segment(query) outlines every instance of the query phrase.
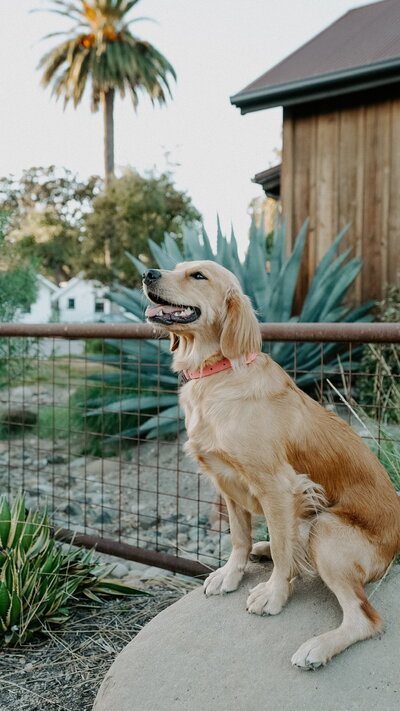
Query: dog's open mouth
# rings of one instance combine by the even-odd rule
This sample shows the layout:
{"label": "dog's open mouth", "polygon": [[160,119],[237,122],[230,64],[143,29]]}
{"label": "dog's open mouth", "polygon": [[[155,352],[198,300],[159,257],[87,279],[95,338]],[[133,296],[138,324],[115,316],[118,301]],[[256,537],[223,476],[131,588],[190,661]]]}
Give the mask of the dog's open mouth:
{"label": "dog's open mouth", "polygon": [[166,325],[170,325],[174,323],[181,323],[183,324],[192,322],[198,319],[201,313],[199,307],[173,304],[162,299],[158,296],[147,291],[148,298],[156,304],[154,305],[148,306],[145,312],[145,316],[149,321],[156,322]]}

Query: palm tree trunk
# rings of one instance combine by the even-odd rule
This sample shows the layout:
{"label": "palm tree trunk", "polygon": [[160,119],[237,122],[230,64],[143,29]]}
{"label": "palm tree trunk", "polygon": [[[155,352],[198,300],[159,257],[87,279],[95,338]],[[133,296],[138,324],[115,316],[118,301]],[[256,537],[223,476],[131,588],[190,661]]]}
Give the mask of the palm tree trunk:
{"label": "palm tree trunk", "polygon": [[[104,156],[105,178],[105,188],[107,189],[114,174],[114,119],[113,115],[114,99],[114,89],[109,89],[102,93],[102,100],[104,116]],[[106,239],[104,246],[104,259],[106,267],[111,268],[111,259],[110,240]]]}
{"label": "palm tree trunk", "polygon": [[108,187],[110,180],[114,174],[114,120],[113,116],[114,98],[114,89],[109,89],[102,93],[102,100],[104,115],[104,156],[105,178],[105,186]]}

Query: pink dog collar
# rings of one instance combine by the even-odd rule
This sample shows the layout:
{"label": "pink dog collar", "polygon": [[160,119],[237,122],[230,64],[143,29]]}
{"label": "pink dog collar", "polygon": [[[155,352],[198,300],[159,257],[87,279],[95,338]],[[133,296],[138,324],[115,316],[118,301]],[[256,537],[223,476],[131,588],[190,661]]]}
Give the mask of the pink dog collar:
{"label": "pink dog collar", "polygon": [[[232,367],[231,361],[226,358],[216,362],[210,366],[205,366],[204,368],[191,371],[189,370],[184,370],[183,373],[186,379],[189,380],[197,379],[211,375],[222,371],[228,369]],[[258,353],[251,353],[246,356],[246,364],[252,363],[257,357]]]}

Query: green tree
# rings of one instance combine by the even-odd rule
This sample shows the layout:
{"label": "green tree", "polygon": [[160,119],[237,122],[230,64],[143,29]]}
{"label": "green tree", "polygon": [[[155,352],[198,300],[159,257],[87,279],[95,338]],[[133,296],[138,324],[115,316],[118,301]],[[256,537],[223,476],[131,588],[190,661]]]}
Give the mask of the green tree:
{"label": "green tree", "polygon": [[[0,210],[0,322],[8,322],[16,320],[22,312],[27,311],[36,298],[37,288],[36,266],[34,262],[23,258],[16,252],[15,247],[4,240],[4,235],[7,229],[8,217],[6,212]],[[27,357],[33,354],[34,345],[31,339],[0,338],[0,388],[18,377],[23,367],[26,371],[29,366]]]}
{"label": "green tree", "polygon": [[164,56],[151,44],[136,37],[130,30],[129,26],[140,18],[128,19],[128,15],[140,0],[50,0],[53,7],[48,10],[67,17],[77,23],[69,30],[61,33],[53,33],[50,37],[61,34],[68,35],[67,39],[42,57],[39,66],[43,71],[42,82],[44,86],[52,84],[54,96],[64,96],[64,107],[72,100],[75,108],[80,102],[86,87],[90,82],[92,111],[97,111],[102,104],[104,119],[104,157],[106,186],[114,171],[114,131],[113,112],[115,92],[118,91],[123,98],[129,90],[135,109],[138,103],[139,91],[144,91],[153,102],[166,103],[166,94],[170,95],[169,78],[176,78],[174,69]]}
{"label": "green tree", "polygon": [[24,259],[20,255],[16,253],[14,246],[4,241],[4,234],[7,224],[7,214],[0,211],[0,321],[5,322],[14,320],[20,311],[27,311],[35,299],[37,292],[37,281],[35,265],[32,261]]}
{"label": "green tree", "polygon": [[[93,202],[93,210],[85,218],[86,227],[84,239],[82,243],[82,258],[80,264],[87,277],[98,279],[104,283],[110,283],[116,279],[121,283],[131,285],[138,282],[137,272],[126,256],[126,251],[146,258],[150,256],[148,239],[157,244],[161,243],[166,232],[175,235],[179,241],[184,227],[200,220],[200,214],[192,204],[190,197],[175,187],[170,173],[164,173],[158,176],[151,172],[143,176],[132,170],[126,170],[121,178],[114,178],[104,193],[97,196]],[[109,245],[112,268],[108,265],[104,251],[104,243]]]}
{"label": "green tree", "polygon": [[23,171],[22,176],[17,178],[12,176],[0,178],[0,209],[8,211],[9,217],[6,232],[7,241],[14,244],[16,253],[23,259],[35,259],[40,266],[40,271],[49,278],[58,283],[71,277],[79,270],[84,228],[84,216],[91,208],[93,199],[99,192],[103,182],[98,176],[92,176],[85,182],[79,180],[75,174],[66,169],[57,169],[54,165],[47,168],[35,167]]}

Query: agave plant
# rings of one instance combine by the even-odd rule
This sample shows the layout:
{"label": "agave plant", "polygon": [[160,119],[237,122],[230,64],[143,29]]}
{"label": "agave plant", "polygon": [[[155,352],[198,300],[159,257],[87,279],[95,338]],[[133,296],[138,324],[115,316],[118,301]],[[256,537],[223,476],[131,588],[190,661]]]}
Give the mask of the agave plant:
{"label": "agave plant", "polygon": [[70,546],[65,548],[54,539],[47,512],[26,511],[24,494],[19,494],[11,505],[6,496],[0,497],[0,643],[7,645],[23,644],[36,632],[45,632],[51,624],[61,624],[69,618],[72,604],[80,594],[99,603],[102,595],[148,595],[148,593],[107,578],[112,568],[100,564],[93,551],[83,552]]}
{"label": "agave plant", "polygon": [[[338,254],[338,249],[347,231],[347,227],[338,234],[318,265],[299,315],[292,316],[293,303],[309,222],[304,223],[297,237],[291,254],[287,257],[285,226],[284,221],[278,222],[275,229],[272,251],[268,256],[264,225],[257,227],[254,220],[251,225],[249,244],[244,261],[239,260],[236,238],[232,230],[230,241],[224,236],[218,223],[216,250],[212,248],[207,232],[189,228],[184,229],[182,249],[178,245],[175,236],[167,233],[161,246],[149,239],[149,245],[156,264],[163,269],[171,269],[180,261],[208,259],[213,260],[229,269],[237,276],[245,293],[250,297],[260,322],[348,322],[372,320],[370,313],[374,301],[353,309],[343,305],[343,298],[362,268],[362,261],[358,258],[348,259],[351,247]],[[146,363],[147,387],[157,389],[161,386],[168,387],[168,394],[161,394],[154,398],[138,398],[116,399],[111,403],[86,403],[90,407],[98,405],[89,415],[98,415],[102,412],[138,412],[157,404],[158,412],[137,426],[119,433],[120,437],[142,436],[150,438],[170,433],[183,426],[176,398],[176,379],[167,374],[160,375],[160,368],[170,361],[168,343],[154,341],[138,342],[109,340],[108,344],[116,348],[115,362],[124,362],[123,373],[113,373],[91,376],[93,380],[101,380],[106,384],[121,382],[128,387],[137,385],[137,368],[140,360]],[[292,370],[296,357],[297,383],[301,386],[309,386],[321,378],[321,352],[319,344],[309,343],[296,344],[274,342],[263,346],[284,369]],[[125,309],[133,320],[142,322],[145,306],[142,291],[119,286],[110,294],[110,298]],[[332,374],[347,365],[346,354],[339,361],[340,345],[332,343],[324,347],[324,367]],[[129,258],[142,274],[149,266],[128,253]],[[107,365],[113,365],[113,360],[106,356]]]}

